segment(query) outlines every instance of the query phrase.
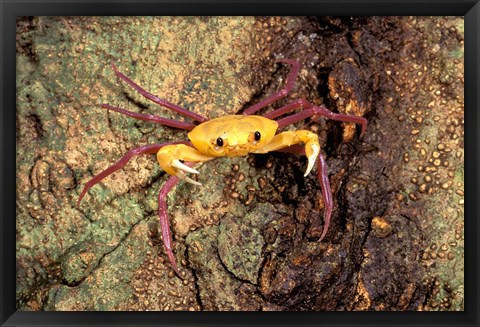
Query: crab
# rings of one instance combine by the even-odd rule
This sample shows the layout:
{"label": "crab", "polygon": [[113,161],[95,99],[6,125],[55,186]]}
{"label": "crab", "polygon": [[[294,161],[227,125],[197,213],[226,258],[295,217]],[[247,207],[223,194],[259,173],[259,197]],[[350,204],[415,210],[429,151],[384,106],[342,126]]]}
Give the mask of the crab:
{"label": "crab", "polygon": [[[194,166],[224,156],[232,157],[244,156],[250,153],[261,154],[279,150],[302,155],[305,154],[308,160],[304,176],[306,177],[312,170],[317,159],[318,161],[317,174],[321,189],[324,205],[324,225],[319,241],[323,240],[329,228],[333,206],[333,202],[326,163],[321,153],[317,134],[308,130],[278,131],[286,126],[314,116],[321,116],[334,120],[359,124],[361,128],[361,138],[367,129],[367,120],[359,116],[335,113],[322,106],[315,105],[304,99],[299,99],[266,113],[262,116],[253,114],[260,110],[287,96],[294,86],[301,64],[293,59],[277,59],[276,62],[287,64],[291,66],[285,85],[282,89],[259,102],[243,110],[241,114],[231,115],[210,119],[157,97],[144,89],[118,70],[113,62],[112,67],[116,76],[128,84],[146,98],[183,116],[193,120],[194,122],[179,121],[149,114],[137,113],[102,103],[102,108],[113,111],[141,120],[148,121],[175,128],[189,131],[188,136],[189,141],[182,141],[148,145],[130,150],[117,162],[92,178],[86,183],[77,201],[77,208],[89,189],[114,172],[124,167],[133,156],[144,154],[156,154],[159,166],[170,175],[158,194],[158,212],[164,248],[170,263],[177,275],[182,278],[172,250],[172,239],[167,208],[167,195],[180,180],[196,185],[203,185],[186,174],[200,174]],[[280,117],[298,110],[302,110],[281,118]]]}

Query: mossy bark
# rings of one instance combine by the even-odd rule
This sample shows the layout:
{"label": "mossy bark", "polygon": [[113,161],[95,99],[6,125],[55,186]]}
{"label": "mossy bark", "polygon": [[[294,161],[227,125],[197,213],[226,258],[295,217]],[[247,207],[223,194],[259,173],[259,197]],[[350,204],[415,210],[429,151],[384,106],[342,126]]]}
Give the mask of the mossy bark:
{"label": "mossy bark", "polygon": [[[463,159],[463,17],[370,17],[366,18],[244,17],[37,17],[17,19],[17,306],[19,310],[463,310]],[[353,126],[317,118],[291,126],[318,132],[329,169],[334,199],[332,223],[324,241],[317,242],[323,227],[323,200],[315,172],[304,179],[305,158],[284,153],[218,159],[199,166],[201,187],[180,183],[168,196],[175,254],[185,275],[185,281],[175,276],[165,255],[158,229],[157,194],[168,176],[158,168],[154,156],[140,156],[90,190],[78,209],[75,205],[82,188],[90,178],[121,158],[123,153],[138,146],[187,139],[184,131],[140,121],[100,108],[103,103],[180,120],[188,120],[149,101],[116,78],[110,64],[114,62],[121,71],[155,95],[210,118],[236,113],[283,87],[289,67],[274,63],[275,57],[298,59],[302,66],[293,92],[273,108],[302,97],[316,104],[323,104],[333,111],[363,115],[370,123],[362,140]]]}

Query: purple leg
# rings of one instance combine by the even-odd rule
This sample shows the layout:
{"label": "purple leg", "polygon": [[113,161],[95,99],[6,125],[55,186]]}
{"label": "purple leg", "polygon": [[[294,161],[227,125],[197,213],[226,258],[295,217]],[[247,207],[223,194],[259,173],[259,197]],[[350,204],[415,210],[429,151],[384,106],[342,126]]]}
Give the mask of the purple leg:
{"label": "purple leg", "polygon": [[[174,270],[179,277],[183,279],[182,275],[181,275],[175,260],[172,250],[172,241],[170,227],[170,223],[168,215],[167,202],[167,195],[175,185],[179,182],[179,177],[171,176],[167,181],[162,188],[159,193],[158,200],[158,211],[163,241],[165,251]],[[192,167],[196,164],[195,163],[185,162],[185,165]]]}
{"label": "purple leg", "polygon": [[117,76],[126,82],[143,96],[148,99],[158,104],[176,112],[187,117],[189,117],[199,122],[204,122],[208,120],[204,117],[188,110],[178,106],[165,100],[161,99],[147,91],[134,82],[121,72],[117,69],[114,63],[111,64]]}
{"label": "purple leg", "polygon": [[77,207],[79,206],[81,201],[88,190],[106,177],[118,170],[124,167],[133,156],[143,154],[153,154],[157,153],[160,148],[166,145],[173,144],[179,144],[181,143],[186,144],[190,144],[190,142],[166,142],[168,143],[150,145],[144,146],[139,148],[133,149],[128,152],[116,163],[98,174],[88,181],[84,187],[77,201]]}
{"label": "purple leg", "polygon": [[[284,114],[300,108],[304,109],[303,111],[281,119],[277,120],[280,129],[285,126],[316,115],[324,116],[330,119],[335,120],[359,124],[362,126],[361,135],[362,137],[366,130],[368,121],[365,118],[353,115],[349,115],[334,113],[323,107],[316,106],[303,99],[298,100],[286,105],[271,112],[265,114],[264,117],[271,119],[276,118]],[[329,227],[333,206],[333,202],[331,189],[328,177],[328,173],[326,163],[320,151],[317,159],[318,161],[318,179],[319,179],[325,206],[324,219],[324,227],[320,238],[320,242],[325,236]],[[304,149],[292,146],[284,149],[285,152],[304,154]]]}
{"label": "purple leg", "polygon": [[324,226],[322,234],[319,241],[322,241],[326,234],[328,230],[330,222],[333,206],[332,191],[331,191],[326,163],[320,151],[317,159],[318,161],[318,167],[317,172],[322,192],[325,207],[324,216]]}
{"label": "purple leg", "polygon": [[287,81],[283,89],[272,95],[268,97],[256,104],[244,110],[243,115],[250,115],[265,107],[282,98],[286,96],[290,92],[293,87],[300,68],[299,62],[289,59],[277,59],[276,62],[280,62],[290,64],[292,67],[290,72],[287,77]]}
{"label": "purple leg", "polygon": [[335,113],[330,111],[324,107],[316,106],[303,99],[301,99],[264,115],[266,118],[273,119],[295,109],[302,108],[305,110],[287,117],[277,120],[279,127],[280,128],[316,115],[323,116],[333,120],[360,124],[362,128],[360,136],[363,136],[366,130],[368,121],[364,118],[359,116]]}
{"label": "purple leg", "polygon": [[170,225],[167,208],[167,196],[171,189],[179,182],[179,177],[171,176],[167,181],[162,188],[159,193],[158,200],[158,211],[163,242],[165,251],[172,266],[174,270],[179,277],[183,279],[182,275],[181,275],[175,260],[172,250],[172,242],[170,229]]}
{"label": "purple leg", "polygon": [[[326,234],[329,228],[333,206],[333,202],[332,193],[328,176],[327,166],[323,156],[320,152],[317,158],[318,162],[317,174],[320,184],[325,207],[324,216],[324,227],[319,241],[322,241]],[[298,145],[294,145],[289,147],[278,150],[281,152],[285,152],[297,154],[301,155],[305,154],[304,147]]]}
{"label": "purple leg", "polygon": [[307,101],[303,99],[299,99],[286,105],[280,108],[274,110],[263,115],[265,118],[272,119],[276,118],[284,114],[300,108],[304,109],[312,107],[312,104],[311,104]]}
{"label": "purple leg", "polygon": [[192,130],[196,125],[192,123],[184,122],[179,121],[165,118],[149,114],[142,114],[133,112],[106,104],[102,104],[102,107],[109,110],[115,111],[128,116],[132,117],[136,119],[147,121],[158,123],[162,125],[188,130]]}

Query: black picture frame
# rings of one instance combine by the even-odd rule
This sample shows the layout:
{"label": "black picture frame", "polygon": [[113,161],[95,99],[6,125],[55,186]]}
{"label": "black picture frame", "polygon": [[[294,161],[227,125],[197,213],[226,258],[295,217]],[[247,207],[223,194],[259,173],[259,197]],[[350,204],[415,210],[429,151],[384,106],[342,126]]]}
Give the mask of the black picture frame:
{"label": "black picture frame", "polygon": [[[479,326],[479,250],[478,198],[479,120],[479,58],[480,4],[476,1],[441,0],[397,1],[324,1],[319,0],[303,1],[197,1],[193,0],[147,1],[99,1],[95,2],[81,1],[8,1],[2,0],[0,4],[1,18],[1,82],[0,97],[2,101],[0,123],[2,153],[0,163],[1,207],[0,232],[1,251],[0,294],[0,326],[77,326],[94,325],[109,326],[200,325],[213,326],[300,325],[304,326],[389,325],[439,326],[446,325]],[[15,20],[16,16],[71,15],[154,15],[170,15],[344,15],[434,15],[465,16],[465,116],[465,167],[467,178],[465,182],[465,311],[461,312],[280,312],[276,313],[246,312],[227,313],[223,312],[75,312],[17,312],[15,306],[15,175],[15,33]]]}

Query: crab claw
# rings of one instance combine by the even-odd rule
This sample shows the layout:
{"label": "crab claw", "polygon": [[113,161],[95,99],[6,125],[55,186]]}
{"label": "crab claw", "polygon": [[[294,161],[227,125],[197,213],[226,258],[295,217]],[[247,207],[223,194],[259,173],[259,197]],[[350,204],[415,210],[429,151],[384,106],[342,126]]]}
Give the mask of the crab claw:
{"label": "crab claw", "polygon": [[320,152],[320,147],[318,143],[312,142],[311,143],[307,143],[305,147],[305,153],[308,159],[308,163],[306,171],[304,175],[305,178],[311,171]]}
{"label": "crab claw", "polygon": [[186,175],[185,173],[199,174],[200,173],[196,170],[184,164],[179,160],[178,159],[173,159],[175,160],[172,160],[170,166],[176,169],[176,173],[174,176],[178,177],[180,179],[195,185],[202,185],[201,183],[194,180],[187,176]]}
{"label": "crab claw", "polygon": [[171,163],[171,166],[177,169],[181,170],[185,172],[196,174],[198,174],[200,173],[196,170],[184,164],[179,160],[178,159],[174,159]]}
{"label": "crab claw", "polygon": [[200,186],[203,184],[201,183],[196,181],[185,175],[186,174],[182,171],[177,171],[176,175],[175,176],[180,179],[185,181],[194,185]]}
{"label": "crab claw", "polygon": [[[202,184],[192,179],[186,175],[186,173],[199,174],[199,172],[190,166],[194,163],[207,161],[213,159],[213,157],[206,156],[194,148],[184,144],[176,144],[162,147],[157,154],[157,159],[162,169],[166,171],[169,174],[189,183],[196,185],[202,185]],[[187,164],[181,162],[186,160]]]}

